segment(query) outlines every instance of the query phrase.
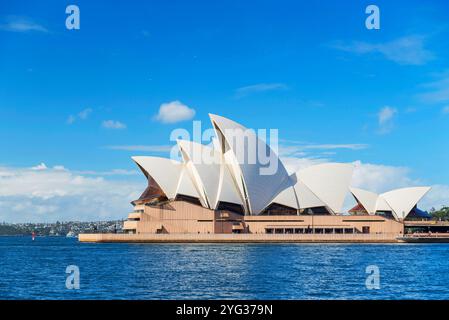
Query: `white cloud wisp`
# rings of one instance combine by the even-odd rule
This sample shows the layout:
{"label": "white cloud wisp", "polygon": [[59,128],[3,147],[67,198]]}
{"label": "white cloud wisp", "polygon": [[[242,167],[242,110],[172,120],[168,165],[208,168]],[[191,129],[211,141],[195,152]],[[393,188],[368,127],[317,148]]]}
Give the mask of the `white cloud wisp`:
{"label": "white cloud wisp", "polygon": [[[82,221],[88,221],[110,219],[119,219],[126,218],[127,213],[131,208],[129,202],[136,199],[145,187],[144,178],[140,182],[126,181],[119,179],[107,179],[103,176],[97,176],[77,173],[66,169],[60,166],[49,168],[44,164],[31,168],[22,168],[0,167],[0,221],[15,222],[47,222],[75,220]],[[119,170],[113,173],[120,174]]]}
{"label": "white cloud wisp", "polygon": [[177,100],[170,102],[161,104],[158,114],[154,118],[158,121],[162,123],[169,124],[185,121],[192,119],[195,115],[195,110],[189,107],[181,102]]}

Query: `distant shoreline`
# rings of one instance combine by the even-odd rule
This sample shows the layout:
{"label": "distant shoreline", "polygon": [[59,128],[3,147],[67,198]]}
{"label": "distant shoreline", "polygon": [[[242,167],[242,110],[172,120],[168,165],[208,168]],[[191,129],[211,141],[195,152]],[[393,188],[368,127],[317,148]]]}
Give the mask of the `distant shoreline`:
{"label": "distant shoreline", "polygon": [[0,223],[0,236],[22,236],[30,235],[33,233],[37,236],[65,236],[69,234],[72,236],[76,236],[81,233],[118,233],[122,231],[123,221],[121,220],[111,220],[109,221],[92,221],[88,222],[72,221],[65,222],[41,223]]}

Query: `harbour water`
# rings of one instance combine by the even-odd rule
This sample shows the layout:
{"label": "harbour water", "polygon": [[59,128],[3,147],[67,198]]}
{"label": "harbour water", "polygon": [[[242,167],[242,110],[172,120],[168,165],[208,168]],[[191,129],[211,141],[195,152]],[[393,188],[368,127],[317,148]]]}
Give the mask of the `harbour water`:
{"label": "harbour water", "polygon": [[[0,237],[0,299],[449,299],[449,244],[229,244],[171,244],[79,243],[76,238],[52,237],[36,237],[34,242],[30,237]],[[76,265],[80,271],[80,289],[66,289],[66,268],[70,265]],[[366,283],[368,266],[375,266],[379,271],[379,289],[368,289]]]}

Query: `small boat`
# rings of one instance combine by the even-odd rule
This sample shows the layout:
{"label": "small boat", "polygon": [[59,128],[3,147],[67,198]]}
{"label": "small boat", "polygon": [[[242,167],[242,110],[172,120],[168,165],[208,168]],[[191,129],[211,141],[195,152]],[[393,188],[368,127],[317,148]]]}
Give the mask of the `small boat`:
{"label": "small boat", "polygon": [[67,238],[72,238],[76,237],[76,235],[73,231],[69,231],[66,235]]}

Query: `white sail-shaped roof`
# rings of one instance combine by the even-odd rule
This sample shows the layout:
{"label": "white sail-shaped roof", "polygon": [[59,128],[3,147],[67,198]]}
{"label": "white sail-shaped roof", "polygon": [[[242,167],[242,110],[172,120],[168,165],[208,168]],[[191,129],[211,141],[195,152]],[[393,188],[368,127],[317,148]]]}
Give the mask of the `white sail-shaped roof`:
{"label": "white sail-shaped roof", "polygon": [[[211,120],[221,147],[221,151],[228,159],[226,160],[230,167],[234,180],[238,185],[241,198],[246,200],[246,209],[251,214],[260,214],[264,208],[268,206],[273,198],[278,195],[288,178],[288,174],[278,157],[265,142],[258,138],[255,132],[247,129],[241,125],[233,121],[223,117],[215,115],[210,115]],[[269,170],[270,163],[275,170]],[[262,154],[267,158],[261,159]]]}
{"label": "white sail-shaped roof", "polygon": [[235,185],[240,199],[242,199],[243,208],[246,213],[250,212],[246,194],[246,186],[245,186],[242,174],[240,167],[237,162],[237,160],[233,154],[232,150],[228,150],[227,152],[223,154],[224,163],[227,168],[234,185]]}
{"label": "white sail-shaped roof", "polygon": [[392,209],[396,215],[400,219],[405,219],[410,212],[413,208],[430,189],[430,187],[413,187],[409,188],[404,188],[391,191],[385,193],[380,195],[388,204]]}
{"label": "white sail-shaped roof", "polygon": [[373,192],[357,188],[351,187],[350,190],[353,195],[360,203],[370,215],[374,215],[376,212],[377,204],[379,195]]}
{"label": "white sail-shaped roof", "polygon": [[202,205],[207,208],[210,208],[210,206],[207,199],[206,190],[202,182],[202,180],[196,168],[192,162],[190,161],[189,161],[184,164],[187,172],[197,191],[199,196],[199,199]]}
{"label": "white sail-shaped roof", "polygon": [[229,170],[228,166],[223,163],[221,167],[221,182],[217,201],[215,205],[215,209],[218,206],[219,202],[226,202],[231,203],[238,204],[244,207],[243,199],[242,199]]}
{"label": "white sail-shaped roof", "polygon": [[221,155],[212,148],[192,141],[178,140],[178,145],[188,169],[191,170],[191,175],[198,190],[201,190],[201,194],[203,194],[208,207],[214,209],[217,202],[218,191],[220,185]]}
{"label": "white sail-shaped roof", "polygon": [[311,191],[302,181],[298,180],[295,185],[294,188],[298,197],[299,207],[300,209],[304,209],[327,206],[326,205],[326,204]]}
{"label": "white sail-shaped roof", "polygon": [[289,186],[279,193],[271,202],[271,203],[275,203],[279,204],[296,209],[299,209],[299,206],[295,190],[293,186]]}
{"label": "white sail-shaped roof", "polygon": [[176,193],[178,196],[178,194],[185,195],[193,197],[200,199],[201,198],[190,176],[189,175],[187,168],[184,167],[181,174],[178,185]]}
{"label": "white sail-shaped roof", "polygon": [[344,203],[352,178],[354,167],[352,164],[335,163],[325,163],[316,165],[300,170],[297,174],[297,178],[307,186],[319,199],[323,201],[330,210],[334,213],[341,213]]}
{"label": "white sail-shaped roof", "polygon": [[131,158],[149,175],[155,180],[167,197],[167,198],[171,199],[175,198],[179,179],[183,168],[182,164],[180,162],[165,158],[156,157],[140,156],[135,156]]}
{"label": "white sail-shaped roof", "polygon": [[392,209],[383,197],[379,196],[378,197],[376,203],[376,212],[379,211],[392,211],[394,215],[394,213],[393,209]]}
{"label": "white sail-shaped roof", "polygon": [[421,199],[430,189],[430,187],[412,187],[410,188],[405,188],[393,190],[379,195],[375,193],[357,188],[351,188],[351,192],[358,202],[362,204],[369,214],[374,214],[379,211],[391,211],[393,215],[397,220],[404,220]]}
{"label": "white sail-shaped roof", "polygon": [[164,158],[140,156],[132,158],[148,178],[152,178],[169,199],[173,199],[179,194],[197,198],[205,208],[216,209],[221,201],[242,205],[246,214],[261,214],[270,204],[275,203],[296,209],[303,209],[319,207],[326,207],[333,214],[341,213],[349,189],[358,202],[372,215],[379,211],[391,211],[397,220],[405,219],[420,200],[431,189],[427,187],[418,187],[398,189],[378,195],[372,192],[357,188],[349,188],[354,168],[353,164],[325,163],[305,168],[290,176],[277,156],[265,142],[258,138],[255,132],[246,128],[235,122],[220,116],[210,115],[215,132],[217,136],[212,147],[188,141],[177,141],[184,163]]}

